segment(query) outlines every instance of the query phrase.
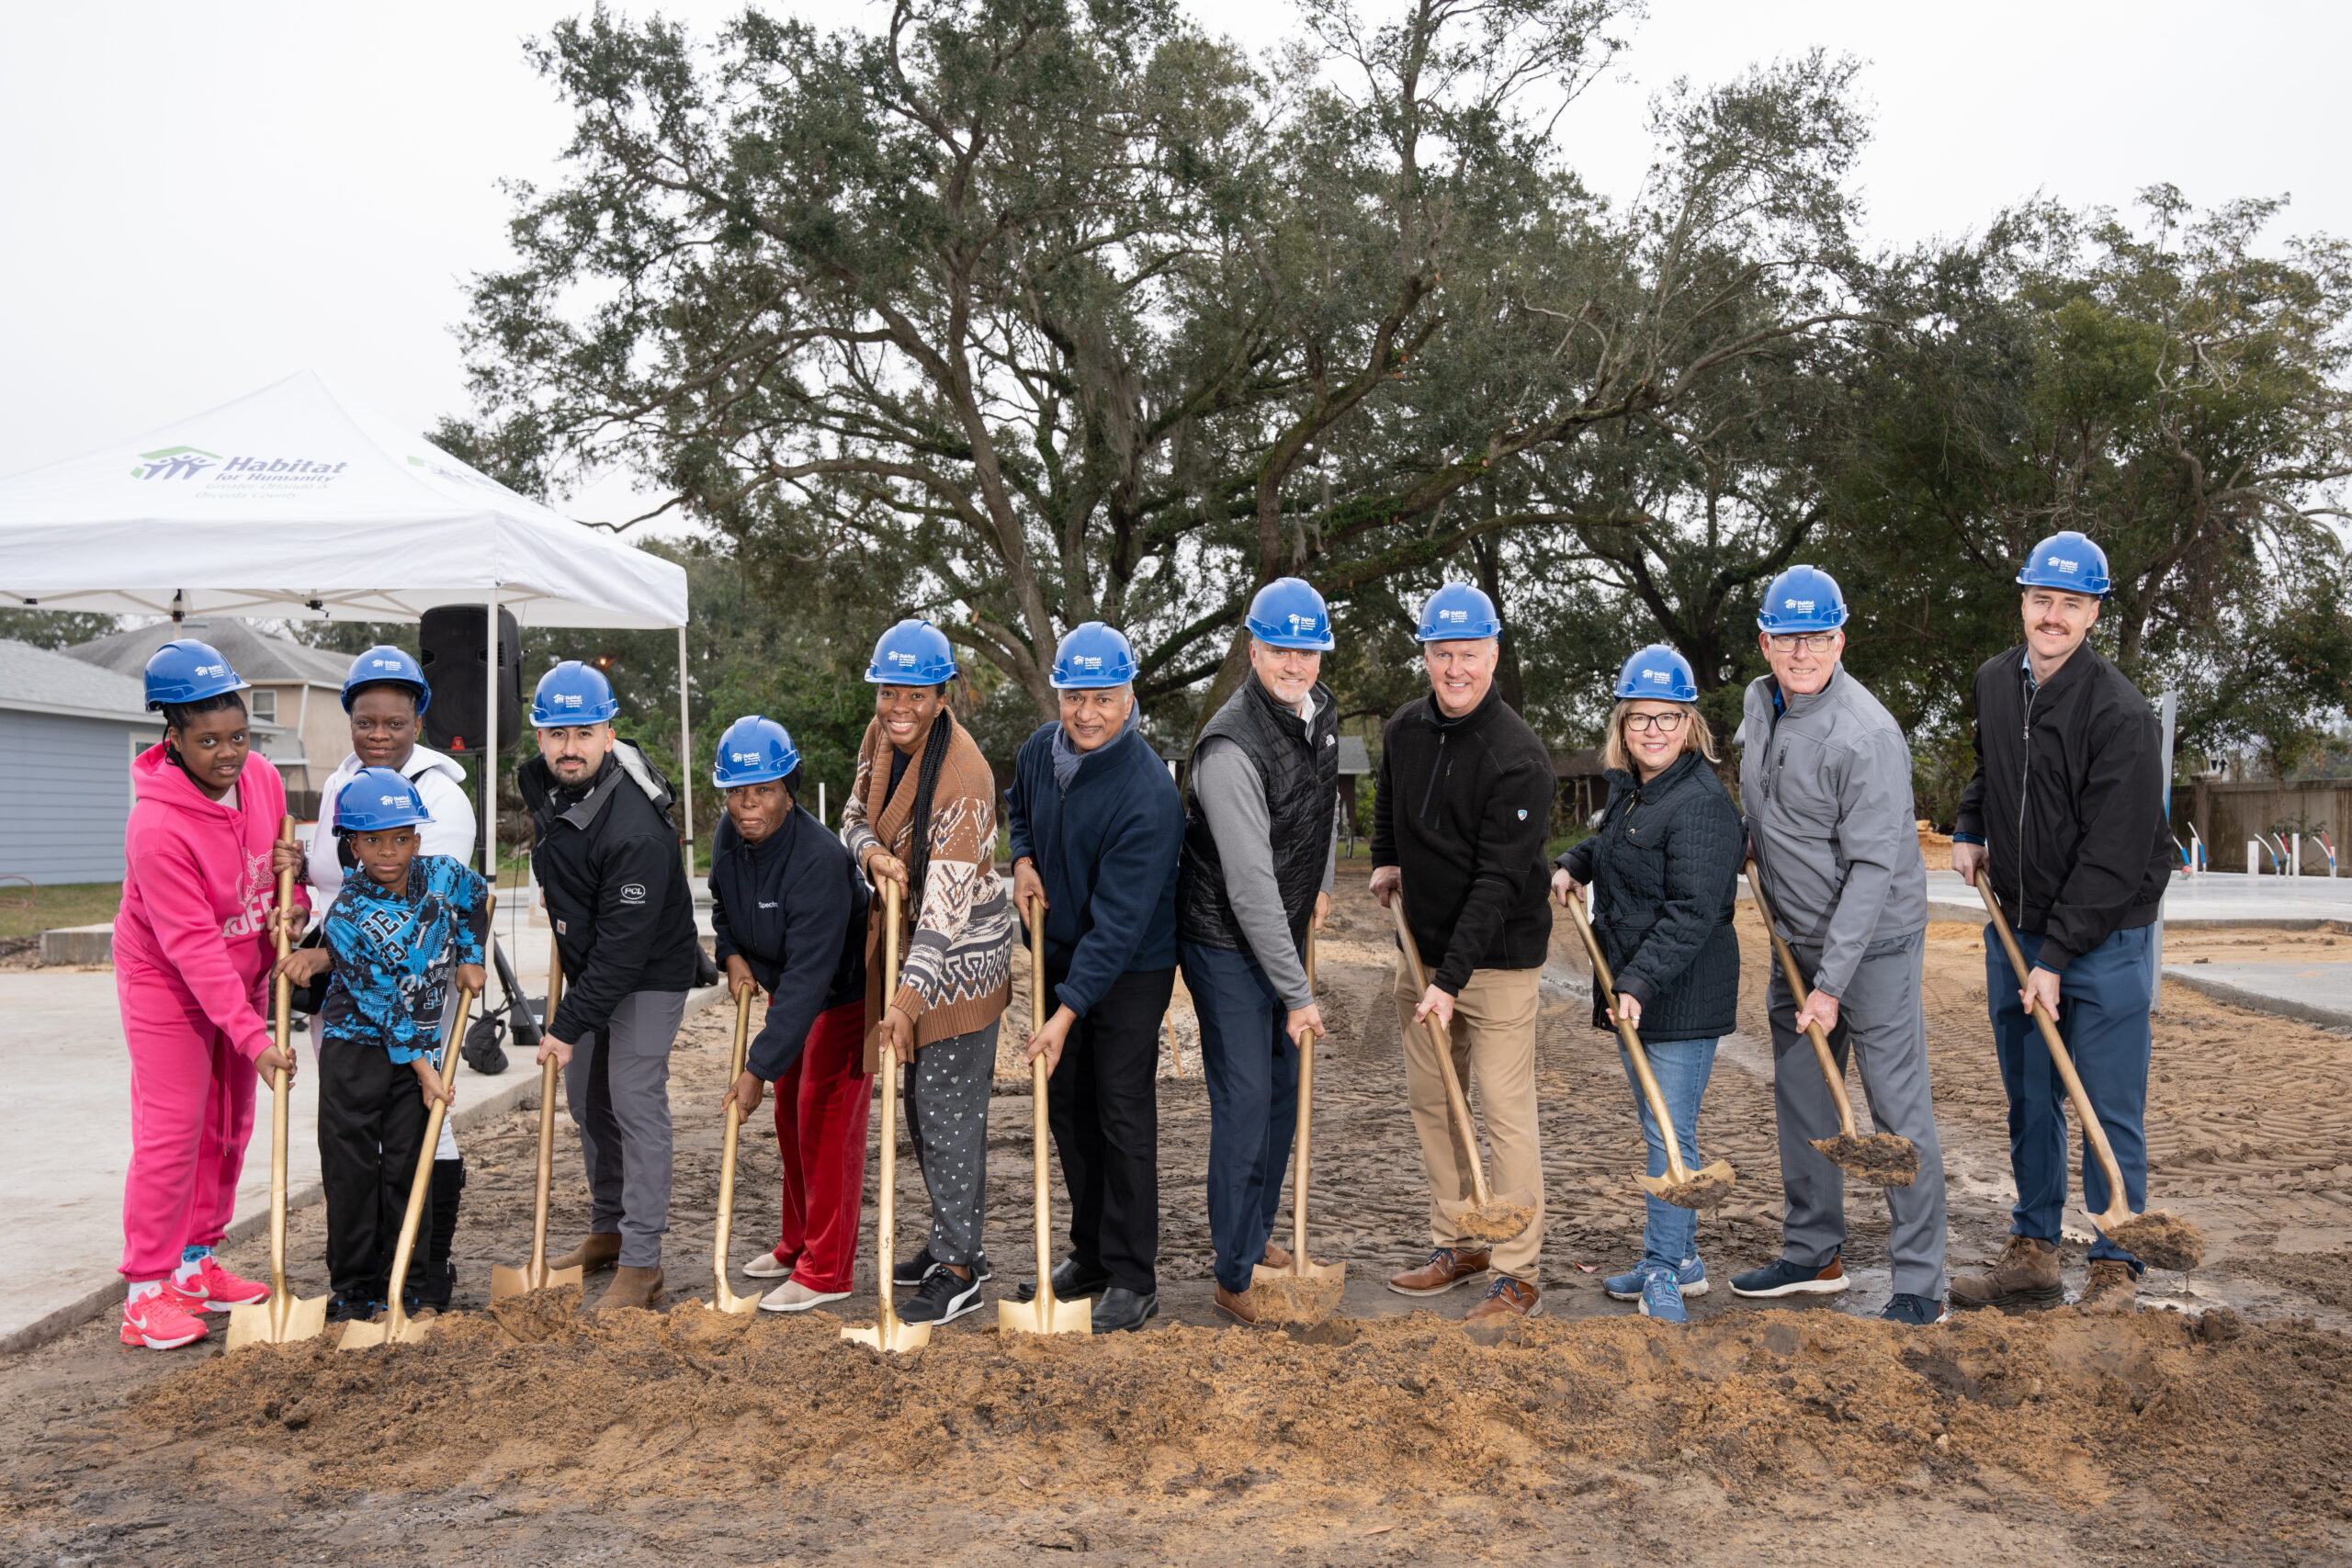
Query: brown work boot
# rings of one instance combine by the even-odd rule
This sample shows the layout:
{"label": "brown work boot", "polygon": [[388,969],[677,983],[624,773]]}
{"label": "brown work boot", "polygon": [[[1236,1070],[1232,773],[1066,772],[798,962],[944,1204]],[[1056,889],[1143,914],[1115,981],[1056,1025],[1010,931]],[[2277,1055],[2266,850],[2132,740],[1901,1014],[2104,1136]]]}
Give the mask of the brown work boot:
{"label": "brown work boot", "polygon": [[1489,1287],[1484,1299],[1465,1315],[1464,1323],[1506,1316],[1529,1317],[1539,1315],[1542,1310],[1540,1291],[1534,1284],[1503,1276],[1497,1278]]}
{"label": "brown work boot", "polygon": [[1949,1295],[1950,1307],[1958,1310],[2047,1306],[2064,1300],[2058,1248],[2051,1243],[2011,1234],[1999,1259],[1984,1273],[1962,1275],[1951,1280]]}
{"label": "brown work boot", "polygon": [[616,1264],[621,1247],[621,1236],[616,1233],[591,1233],[570,1253],[548,1260],[548,1266],[553,1269],[580,1269],[585,1273],[594,1272]]}
{"label": "brown work boot", "polygon": [[1220,1283],[1215,1287],[1215,1303],[1218,1311],[1243,1326],[1257,1327],[1262,1326],[1256,1310],[1246,1295],[1230,1292]]}
{"label": "brown work boot", "polygon": [[1485,1271],[1489,1267],[1489,1252],[1485,1247],[1470,1253],[1448,1247],[1434,1247],[1423,1268],[1392,1277],[1386,1283],[1391,1292],[1410,1296],[1430,1296],[1444,1292]]}
{"label": "brown work boot", "polygon": [[1270,1239],[1264,1248],[1261,1262],[1266,1267],[1279,1270],[1288,1270],[1292,1265],[1293,1254]]}
{"label": "brown work boot", "polygon": [[664,1281],[662,1269],[622,1266],[616,1271],[615,1279],[596,1303],[594,1311],[616,1308],[651,1308],[661,1300]]}
{"label": "brown work boot", "polygon": [[2087,1283],[2075,1303],[2082,1311],[2107,1314],[2128,1314],[2136,1312],[2136,1280],[2129,1264],[2118,1259],[2095,1258],[2090,1261]]}

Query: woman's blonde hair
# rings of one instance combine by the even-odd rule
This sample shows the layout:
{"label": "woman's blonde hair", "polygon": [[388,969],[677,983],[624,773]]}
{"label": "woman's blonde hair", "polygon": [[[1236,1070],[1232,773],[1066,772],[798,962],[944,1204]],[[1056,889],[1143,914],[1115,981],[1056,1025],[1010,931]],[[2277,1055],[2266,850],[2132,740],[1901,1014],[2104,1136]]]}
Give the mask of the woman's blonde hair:
{"label": "woman's blonde hair", "polygon": [[[1617,701],[1610,716],[1602,753],[1603,767],[1631,773],[1635,772],[1623,739],[1623,721],[1636,698]],[[1695,704],[1675,704],[1687,716],[1680,733],[1684,750],[1697,750],[1710,764],[1720,762],[1711,728]]]}

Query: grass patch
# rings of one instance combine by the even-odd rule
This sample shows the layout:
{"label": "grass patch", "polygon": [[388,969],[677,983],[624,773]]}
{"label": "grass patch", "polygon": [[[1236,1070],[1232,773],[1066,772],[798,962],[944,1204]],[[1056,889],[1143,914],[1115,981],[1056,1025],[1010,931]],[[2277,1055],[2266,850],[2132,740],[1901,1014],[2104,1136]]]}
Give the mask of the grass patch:
{"label": "grass patch", "polygon": [[122,884],[116,882],[72,885],[48,885],[29,889],[17,883],[0,883],[0,940],[36,936],[47,930],[104,922],[114,919],[120,902]]}

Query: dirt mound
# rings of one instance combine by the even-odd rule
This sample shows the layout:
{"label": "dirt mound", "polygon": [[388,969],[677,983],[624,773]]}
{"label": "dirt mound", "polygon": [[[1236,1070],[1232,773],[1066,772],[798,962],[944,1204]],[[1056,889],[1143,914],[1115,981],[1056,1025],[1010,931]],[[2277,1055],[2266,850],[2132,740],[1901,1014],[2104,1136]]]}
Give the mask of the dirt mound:
{"label": "dirt mound", "polygon": [[[2136,1485],[2184,1524],[2195,1516],[2316,1527],[2339,1503],[2329,1484],[2352,1459],[2352,1339],[2292,1323],[2209,1336],[2181,1314],[1972,1316],[1925,1331],[1819,1312],[1769,1312],[1677,1329],[1636,1317],[1483,1325],[1475,1333],[1425,1313],[1251,1335],[1176,1326],[1108,1337],[955,1335],[899,1359],[842,1344],[835,1318],[749,1319],[698,1310],[569,1314],[550,1293],[523,1308],[442,1318],[426,1343],[345,1355],[321,1342],[239,1351],[163,1380],[136,1400],[137,1418],[216,1450],[331,1467],[340,1485],[383,1489],[529,1484],[596,1494],[612,1485],[677,1497],[788,1479],[802,1486],[892,1473],[906,1502],[956,1502],[1017,1482],[1032,1498],[1101,1496],[1108,1487],[1214,1488],[1246,1466],[1276,1466],[1294,1479],[1384,1495],[1537,1490],[1606,1472],[1701,1472],[1749,1495],[1840,1481],[1904,1487],[1973,1473],[2084,1508]],[[545,1337],[522,1343],[502,1322]]]}
{"label": "dirt mound", "polygon": [[1910,1186],[1917,1176],[1918,1159],[1916,1146],[1906,1140],[1892,1134],[1877,1133],[1853,1136],[1841,1134],[1830,1138],[1812,1140],[1813,1146],[1846,1172],[1864,1183],[1881,1186]]}

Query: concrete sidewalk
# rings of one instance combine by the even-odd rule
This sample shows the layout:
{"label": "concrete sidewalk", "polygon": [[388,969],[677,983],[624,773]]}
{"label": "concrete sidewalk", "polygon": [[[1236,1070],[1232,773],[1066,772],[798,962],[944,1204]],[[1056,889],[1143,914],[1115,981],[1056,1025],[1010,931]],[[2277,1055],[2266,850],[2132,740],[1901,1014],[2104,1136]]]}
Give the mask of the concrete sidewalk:
{"label": "concrete sidewalk", "polygon": [[[2283,929],[2311,929],[2329,921],[2352,925],[2352,878],[2254,876],[2231,873],[2204,873],[2191,878],[2176,873],[2165,896],[2164,919],[2168,928],[2187,930],[2269,926]],[[1927,874],[1931,919],[1984,922],[1984,915],[1979,895],[1953,872],[1930,869]]]}
{"label": "concrete sidewalk", "polygon": [[[128,1110],[130,1072],[112,972],[88,971],[0,973],[0,1080],[11,1085],[12,1132],[0,1142],[0,1179],[16,1200],[0,1218],[0,1244],[14,1267],[0,1281],[0,1354],[27,1348],[98,1314],[120,1300],[121,1203],[131,1139]],[[458,1072],[457,1132],[536,1101],[539,1075],[510,1051],[510,1067],[493,1080]],[[300,1207],[320,1200],[315,1071],[298,1077],[289,1114],[288,1206]],[[259,1096],[229,1240],[259,1235],[268,1221],[271,1103],[266,1088]],[[549,932],[517,899],[497,910],[497,933],[527,998],[544,1000]],[[716,987],[690,997],[690,1008],[704,1005],[724,993]],[[492,976],[491,999],[502,1003],[503,992]]]}
{"label": "concrete sidewalk", "polygon": [[2352,962],[2332,963],[2221,963],[2165,965],[2164,977],[2220,1001],[2293,1018],[2329,1028],[2352,1030]]}

